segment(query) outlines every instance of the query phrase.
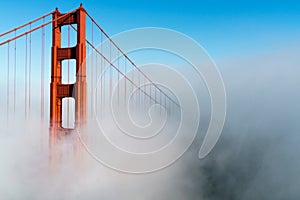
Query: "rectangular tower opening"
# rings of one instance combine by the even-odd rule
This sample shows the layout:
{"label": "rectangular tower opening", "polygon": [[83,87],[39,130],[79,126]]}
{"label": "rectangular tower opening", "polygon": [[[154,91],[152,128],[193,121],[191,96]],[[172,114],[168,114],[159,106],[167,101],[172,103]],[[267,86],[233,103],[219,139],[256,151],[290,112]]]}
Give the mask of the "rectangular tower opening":
{"label": "rectangular tower opening", "polygon": [[77,33],[72,27],[73,26],[77,31],[77,24],[72,24],[72,26],[71,25],[67,25],[61,26],[61,47],[64,48],[68,47],[72,47],[76,46],[77,42]]}
{"label": "rectangular tower opening", "polygon": [[62,84],[72,84],[76,82],[76,60],[74,59],[70,59],[66,60],[63,60],[62,63]]}
{"label": "rectangular tower opening", "polygon": [[75,99],[71,97],[67,97],[69,98],[63,98],[62,101],[62,127],[66,129],[74,129],[75,127]]}

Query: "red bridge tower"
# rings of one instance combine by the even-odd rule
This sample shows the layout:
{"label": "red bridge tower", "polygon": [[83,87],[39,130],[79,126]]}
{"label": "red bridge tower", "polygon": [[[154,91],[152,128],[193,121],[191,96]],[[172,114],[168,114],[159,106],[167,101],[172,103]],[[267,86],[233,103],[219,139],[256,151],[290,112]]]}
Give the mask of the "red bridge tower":
{"label": "red bridge tower", "polygon": [[[73,97],[75,100],[75,126],[85,123],[86,119],[86,67],[85,63],[86,53],[86,11],[81,5],[75,12],[68,14],[64,17],[57,9],[53,12],[52,37],[51,71],[50,100],[50,128],[53,130],[64,130],[62,123],[62,98]],[[61,47],[61,27],[65,25],[70,25],[72,24],[77,24],[77,42],[76,46],[72,47],[64,48]],[[62,84],[62,61],[69,59],[76,59],[76,80],[75,84]]]}

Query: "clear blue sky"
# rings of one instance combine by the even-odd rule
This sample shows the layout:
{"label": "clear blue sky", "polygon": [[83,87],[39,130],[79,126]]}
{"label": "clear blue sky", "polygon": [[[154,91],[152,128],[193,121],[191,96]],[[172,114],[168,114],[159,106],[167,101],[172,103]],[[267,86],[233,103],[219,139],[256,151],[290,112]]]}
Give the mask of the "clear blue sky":
{"label": "clear blue sky", "polygon": [[43,14],[53,10],[57,7],[63,12],[69,11],[78,6],[82,2],[87,11],[95,18],[110,35],[129,29],[148,26],[155,26],[169,28],[182,32],[193,38],[203,45],[214,59],[232,56],[248,54],[253,54],[271,50],[277,47],[300,43],[300,2],[287,0],[283,1],[260,1],[256,0],[242,1],[220,1],[216,0],[180,1],[175,0],[171,1],[155,0],[150,1],[136,0],[123,1],[117,0],[92,0],[84,1],[74,0],[70,1],[56,0],[47,1],[43,0],[31,0],[29,1],[19,0],[1,2],[1,13],[0,32],[3,32],[11,28],[24,23]]}

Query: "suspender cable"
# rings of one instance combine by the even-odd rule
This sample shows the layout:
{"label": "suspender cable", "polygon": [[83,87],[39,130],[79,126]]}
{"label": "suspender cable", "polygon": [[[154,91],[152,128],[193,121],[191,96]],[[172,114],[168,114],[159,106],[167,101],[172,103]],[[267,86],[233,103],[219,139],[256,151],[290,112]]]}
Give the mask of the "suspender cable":
{"label": "suspender cable", "polygon": [[[70,109],[69,108],[70,104],[69,103],[69,98],[67,101],[67,127],[69,127],[69,122],[70,118],[69,113]],[[68,64],[67,77],[67,81],[69,85],[70,83],[70,59],[68,59]],[[70,25],[68,25],[68,48],[70,48]]]}
{"label": "suspender cable", "polygon": [[157,92],[155,87],[154,89],[155,97],[155,101],[157,98]]}
{"label": "suspender cable", "polygon": [[27,63],[28,56],[27,52],[28,46],[28,38],[26,34],[25,50],[25,92],[24,90],[25,96],[25,102],[24,106],[25,120],[27,117],[27,88],[28,78],[27,79],[28,72],[27,65],[28,61]]}
{"label": "suspender cable", "polygon": [[[43,123],[44,120],[44,62],[45,46],[45,37],[44,26],[42,27],[41,38],[41,43],[42,41],[41,50],[41,119]],[[44,24],[44,20],[43,18],[43,22]]]}
{"label": "suspender cable", "polygon": [[151,97],[152,95],[152,88],[150,83],[149,87],[149,91]]}
{"label": "suspender cable", "polygon": [[[100,113],[102,117],[102,114],[103,107],[102,107],[104,103],[102,103],[106,101],[105,100],[103,100],[103,96],[105,99],[104,92],[105,92],[103,88],[104,83],[103,82],[104,77],[105,79],[105,75],[103,69],[103,59],[101,56],[100,60],[101,58],[100,63],[101,61],[100,66],[101,67],[100,70],[101,75],[100,88],[100,106],[101,104],[100,109],[101,107],[100,111],[101,113]],[[103,35],[101,32],[100,41],[101,39],[100,43],[101,41],[100,46],[101,44],[100,49],[101,53],[103,54]]]}
{"label": "suspender cable", "polygon": [[[94,66],[92,65],[94,65],[93,58],[94,56],[92,51],[91,58],[90,57],[91,61],[91,65],[90,69],[91,73],[91,96],[90,94],[91,98],[91,111],[90,115],[92,115],[93,101],[93,97],[94,81],[93,70]],[[91,40],[94,45],[93,27],[93,23],[91,23]]]}
{"label": "suspender cable", "polygon": [[[31,98],[31,51],[32,51],[31,47],[32,49],[31,44],[31,33],[29,33],[29,60],[28,75],[29,75],[28,80],[29,78],[28,85],[28,115],[30,115],[31,100],[30,96]],[[31,29],[31,23],[30,25],[30,31]]]}
{"label": "suspender cable", "polygon": [[10,82],[9,78],[10,80],[10,54],[9,56],[10,52],[10,44],[8,41],[7,46],[7,120],[9,116],[9,99],[10,101],[9,97],[10,93],[9,92],[10,86],[9,88]]}
{"label": "suspender cable", "polygon": [[[95,57],[95,102],[96,106],[95,104],[96,114],[98,111],[99,106],[98,97],[98,90],[97,92],[98,88],[98,62],[96,54],[94,57]],[[97,42],[97,38],[96,36],[96,40]]]}
{"label": "suspender cable", "polygon": [[[87,74],[89,73],[88,69],[89,71],[90,62],[89,64],[90,60],[88,59],[86,59],[86,62]],[[88,46],[86,47],[87,51],[86,49],[87,53],[86,55],[89,56],[90,54],[90,47]],[[89,81],[87,84],[90,85],[91,85]],[[90,79],[87,80],[90,81]],[[87,111],[88,113],[88,110]]]}
{"label": "suspender cable", "polygon": [[166,96],[164,96],[164,107],[166,111],[167,109],[167,107]]}
{"label": "suspender cable", "polygon": [[140,102],[141,104],[140,99],[140,88],[141,90],[140,83],[140,73],[136,74],[138,75],[138,85],[139,89],[138,87],[139,91],[138,89],[137,94],[138,101],[137,99],[138,104],[137,104],[139,108],[140,106]]}
{"label": "suspender cable", "polygon": [[[14,107],[14,113],[16,109],[16,59],[17,53],[16,55],[17,50],[16,47],[17,43],[16,45],[16,39],[14,42],[14,95],[13,99]],[[15,37],[16,35],[16,29],[15,31]]]}
{"label": "suspender cable", "polygon": [[163,93],[159,92],[160,98],[160,102],[159,100],[160,106],[160,113],[161,115],[162,105],[163,105],[162,102],[162,94]]}
{"label": "suspender cable", "polygon": [[[118,107],[119,105],[119,83],[120,75],[121,74],[117,73],[117,80],[118,78],[117,83],[117,93]],[[120,71],[120,53],[118,50],[118,54],[117,57],[118,55],[117,60],[117,67]]]}
{"label": "suspender cable", "polygon": [[[147,94],[147,86],[146,88],[147,84],[147,81],[145,76],[143,76],[144,78],[144,90]],[[144,104],[146,108],[146,103],[147,99],[146,95],[144,95]]]}
{"label": "suspender cable", "polygon": [[[126,104],[127,97],[127,93],[126,88],[127,90],[126,85],[126,79],[124,79],[124,90],[125,94],[124,97],[124,101],[125,105],[123,106],[126,106],[127,102]],[[125,70],[124,74],[126,75],[127,71],[127,61],[125,57],[124,56],[125,61],[124,59],[124,63],[125,67],[124,65]]]}
{"label": "suspender cable", "polygon": [[[109,89],[110,93],[109,100],[110,101],[112,97],[112,67],[111,65],[109,70],[110,78],[109,82],[110,81]],[[109,60],[111,64],[112,62],[112,52],[111,41],[110,44],[110,59]]]}
{"label": "suspender cable", "polygon": [[[98,111],[98,94],[97,96],[98,92],[97,93],[98,86],[97,88],[98,84],[98,80],[97,82],[98,78],[98,66],[97,57],[95,56],[94,55],[95,59],[95,78],[96,76],[95,83],[96,83],[95,96],[96,107],[95,108],[97,113]],[[92,41],[94,38],[94,32],[93,34],[94,30],[93,23],[92,24],[92,34],[93,32],[92,37]]]}
{"label": "suspender cable", "polygon": [[[134,83],[134,77],[135,79],[134,75],[134,71],[133,66],[131,70],[132,70],[131,77],[131,79]],[[130,86],[130,93],[134,91],[134,87],[132,83]],[[134,101],[134,93],[131,97],[133,98]]]}

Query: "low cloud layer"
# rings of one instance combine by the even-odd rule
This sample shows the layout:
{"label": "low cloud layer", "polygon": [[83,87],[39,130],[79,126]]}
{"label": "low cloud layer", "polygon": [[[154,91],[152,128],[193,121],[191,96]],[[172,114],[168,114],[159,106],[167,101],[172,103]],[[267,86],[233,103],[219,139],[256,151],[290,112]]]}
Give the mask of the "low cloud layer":
{"label": "low cloud layer", "polygon": [[[41,127],[32,122],[27,123],[17,120],[1,124],[0,145],[0,155],[1,159],[0,172],[0,199],[105,199],[109,200],[122,199],[126,200],[139,199],[147,200],[154,199],[163,200],[172,199],[176,200],[189,199],[217,200],[288,199],[299,199],[300,195],[297,187],[300,183],[299,168],[300,170],[299,148],[300,138],[299,134],[300,126],[298,122],[300,118],[299,99],[300,72],[299,67],[300,61],[296,54],[299,49],[285,49],[277,52],[250,57],[223,60],[218,63],[227,89],[228,107],[227,117],[224,129],[220,139],[215,148],[205,159],[199,160],[197,156],[203,137],[203,131],[199,131],[198,136],[186,154],[173,165],[168,168],[154,173],[142,175],[130,175],[114,171],[103,166],[97,162],[86,153],[83,166],[77,166],[72,162],[65,162],[58,170],[53,172],[49,165],[48,149],[44,147],[48,145],[47,126]],[[5,122],[5,116],[1,121]]]}

